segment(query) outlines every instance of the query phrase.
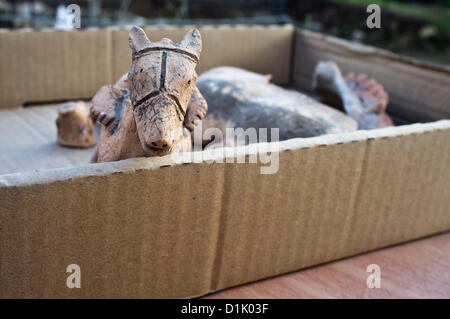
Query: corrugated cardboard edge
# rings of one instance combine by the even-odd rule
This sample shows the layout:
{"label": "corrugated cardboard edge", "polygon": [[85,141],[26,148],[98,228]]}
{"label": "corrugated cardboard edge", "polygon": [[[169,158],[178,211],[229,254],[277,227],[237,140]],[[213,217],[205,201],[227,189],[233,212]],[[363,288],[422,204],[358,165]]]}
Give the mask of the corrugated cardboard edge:
{"label": "corrugated cardboard edge", "polygon": [[450,98],[450,67],[417,60],[373,47],[347,41],[333,37],[296,28],[294,65],[293,76],[293,85],[306,91],[311,91],[312,75],[317,62],[323,60],[334,60],[344,72],[364,73],[378,80],[386,89],[390,98],[388,109],[390,113],[402,117],[411,122],[433,121],[450,117],[450,108],[448,102]]}
{"label": "corrugated cardboard edge", "polygon": [[[2,230],[0,234],[2,297],[182,297],[195,296],[413,239],[450,229],[449,198],[449,151],[450,120],[436,122],[279,142],[281,171],[273,175],[260,175],[261,164],[244,164],[192,163],[191,153],[180,154],[176,164],[173,158],[144,158],[70,168],[0,176],[0,201]],[[72,290],[65,288],[65,266],[80,259],[84,278],[84,289]],[[257,144],[239,149],[235,157],[243,157],[259,152]],[[210,151],[204,154],[209,160],[224,158]]]}
{"label": "corrugated cardboard edge", "polygon": [[257,154],[260,149],[273,147],[281,152],[316,147],[320,147],[355,142],[359,142],[383,138],[389,138],[407,135],[450,129],[450,120],[442,120],[423,124],[422,123],[386,128],[325,135],[309,138],[296,138],[278,142],[253,144],[234,148],[225,148],[221,150],[208,150],[200,152],[175,153],[165,157],[134,158],[113,162],[89,164],[66,168],[37,170],[33,172],[16,173],[0,175],[0,187],[16,187],[55,182],[64,180],[120,173],[132,173],[136,171],[194,163],[221,162],[229,158],[237,158]]}

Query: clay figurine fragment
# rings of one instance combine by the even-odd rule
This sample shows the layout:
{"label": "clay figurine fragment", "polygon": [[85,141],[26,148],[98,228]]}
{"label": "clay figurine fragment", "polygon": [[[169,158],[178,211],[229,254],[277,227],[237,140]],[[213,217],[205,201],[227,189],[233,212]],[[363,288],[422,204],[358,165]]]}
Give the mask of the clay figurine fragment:
{"label": "clay figurine fragment", "polygon": [[[279,136],[280,140],[301,137],[311,137],[325,134],[352,131],[359,129],[370,129],[394,125],[385,111],[388,103],[388,95],[380,84],[364,75],[355,75],[350,73],[344,78],[336,63],[331,62],[321,62],[317,65],[314,75],[314,87],[326,104],[337,106],[341,103],[345,113],[321,103],[297,91],[285,89],[270,83],[270,76],[263,75],[232,67],[221,67],[212,69],[200,75],[197,85],[209,105],[209,111],[202,128],[219,127],[223,131],[223,126],[246,129],[252,128],[279,128]],[[215,141],[208,147],[228,146],[233,145],[233,141],[222,140]],[[334,99],[324,99],[330,96]]]}
{"label": "clay figurine fragment", "polygon": [[247,129],[252,128],[279,128],[279,139],[281,140],[299,137],[311,137],[331,133],[336,133],[357,130],[357,124],[355,120],[335,109],[320,103],[309,97],[299,92],[282,88],[269,82],[270,77],[234,67],[219,67],[210,70],[200,75],[197,84],[200,91],[207,101],[209,109],[207,117],[203,125],[206,129],[209,123],[225,122],[229,121],[231,127]]}
{"label": "clay figurine fragment", "polygon": [[57,143],[62,146],[82,148],[86,148],[94,146],[97,143],[94,135],[94,124],[87,111],[87,108],[85,103],[81,101],[77,102],[72,102],[64,104],[58,108],[58,116],[56,121],[57,129]]}
{"label": "clay figurine fragment", "polygon": [[132,50],[132,62],[130,70],[114,85],[108,85],[101,88],[93,98],[90,112],[93,119],[101,124],[101,134],[97,149],[91,162],[103,162],[114,161],[134,157],[162,156],[174,152],[190,151],[192,147],[191,132],[196,124],[205,116],[208,108],[206,103],[196,86],[197,76],[195,69],[199,59],[202,46],[201,36],[197,29],[190,30],[178,44],[166,38],[158,42],[151,42],[140,27],[132,27],[129,36],[129,44]]}
{"label": "clay figurine fragment", "polygon": [[393,126],[393,122],[386,113],[388,101],[388,96],[382,85],[375,80],[370,78],[363,74],[356,75],[353,73],[349,73],[344,76],[336,63],[329,61],[324,62],[319,62],[314,72],[313,89],[321,96],[322,102],[340,107],[351,117],[357,121],[359,129],[370,129]]}

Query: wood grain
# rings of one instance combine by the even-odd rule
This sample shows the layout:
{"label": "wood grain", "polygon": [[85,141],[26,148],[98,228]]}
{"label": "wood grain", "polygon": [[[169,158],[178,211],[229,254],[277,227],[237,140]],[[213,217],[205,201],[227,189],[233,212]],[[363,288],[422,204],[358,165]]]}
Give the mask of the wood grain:
{"label": "wood grain", "polygon": [[[405,244],[387,248],[289,274],[233,288],[206,296],[206,298],[450,298],[450,231],[442,234]],[[365,271],[369,264],[376,264],[380,266],[381,272],[381,288],[367,288],[366,279],[371,274]]]}

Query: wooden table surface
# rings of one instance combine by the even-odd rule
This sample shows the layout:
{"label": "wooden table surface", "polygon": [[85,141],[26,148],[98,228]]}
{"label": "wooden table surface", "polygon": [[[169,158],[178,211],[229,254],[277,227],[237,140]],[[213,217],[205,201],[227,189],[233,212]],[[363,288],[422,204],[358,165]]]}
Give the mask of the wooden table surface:
{"label": "wooden table surface", "polygon": [[[450,298],[450,232],[404,244],[383,249],[300,271],[232,288],[206,296],[206,298]],[[367,278],[371,273],[366,272],[366,267],[371,264],[376,264],[380,266],[381,274],[381,288],[367,288],[366,282]]]}

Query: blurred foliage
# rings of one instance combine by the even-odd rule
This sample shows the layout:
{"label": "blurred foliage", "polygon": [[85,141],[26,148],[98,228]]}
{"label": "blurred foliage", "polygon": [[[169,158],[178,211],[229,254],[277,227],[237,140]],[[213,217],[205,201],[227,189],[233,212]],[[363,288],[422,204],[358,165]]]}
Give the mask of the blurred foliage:
{"label": "blurred foliage", "polygon": [[[287,10],[301,27],[315,31],[329,34],[354,41],[376,46],[398,53],[424,59],[432,60],[439,63],[450,64],[450,0],[418,2],[420,1],[356,0],[332,0],[298,1],[287,1]],[[369,29],[366,24],[366,20],[369,14],[366,10],[367,6],[374,3],[379,5],[381,10],[381,29]]]}
{"label": "blurred foliage", "polygon": [[425,1],[421,2],[405,1],[383,0],[332,0],[333,2],[342,4],[342,3],[355,5],[366,6],[370,4],[378,4],[381,8],[404,15],[408,15],[412,17],[426,20],[433,24],[440,32],[450,33],[450,0],[438,1]]}

